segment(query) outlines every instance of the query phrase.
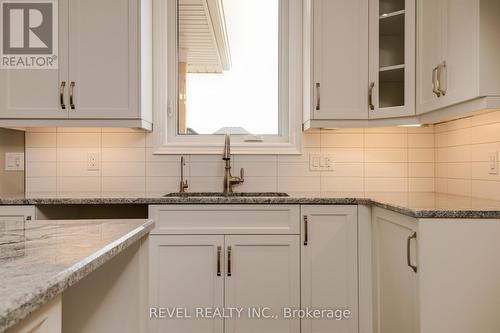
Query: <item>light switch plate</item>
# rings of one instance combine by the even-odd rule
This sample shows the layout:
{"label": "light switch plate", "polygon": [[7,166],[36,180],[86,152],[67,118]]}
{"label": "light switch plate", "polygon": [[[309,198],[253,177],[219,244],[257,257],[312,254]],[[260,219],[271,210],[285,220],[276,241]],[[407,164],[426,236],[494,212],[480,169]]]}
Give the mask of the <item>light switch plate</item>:
{"label": "light switch plate", "polygon": [[23,171],[24,169],[24,153],[20,152],[6,152],[5,155],[5,171]]}
{"label": "light switch plate", "polygon": [[310,154],[310,161],[309,170],[312,171],[333,171],[333,156],[329,154]]}

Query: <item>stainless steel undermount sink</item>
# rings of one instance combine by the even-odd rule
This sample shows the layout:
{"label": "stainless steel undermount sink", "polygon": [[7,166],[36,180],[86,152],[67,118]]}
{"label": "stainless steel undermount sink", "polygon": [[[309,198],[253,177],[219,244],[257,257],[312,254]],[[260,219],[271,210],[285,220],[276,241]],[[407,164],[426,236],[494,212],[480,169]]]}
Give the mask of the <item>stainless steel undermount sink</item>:
{"label": "stainless steel undermount sink", "polygon": [[175,192],[164,195],[164,197],[222,197],[226,196],[233,197],[286,197],[290,196],[286,193],[280,192],[237,192],[229,193],[226,195],[222,192],[182,192],[184,193],[178,192]]}

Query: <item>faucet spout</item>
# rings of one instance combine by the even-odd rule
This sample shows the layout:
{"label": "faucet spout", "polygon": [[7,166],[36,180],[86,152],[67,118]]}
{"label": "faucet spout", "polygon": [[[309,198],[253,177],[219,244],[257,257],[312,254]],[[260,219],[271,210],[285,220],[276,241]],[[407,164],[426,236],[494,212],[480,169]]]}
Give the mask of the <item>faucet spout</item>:
{"label": "faucet spout", "polygon": [[227,161],[231,159],[230,146],[230,134],[225,134],[224,145],[223,155],[222,159]]}

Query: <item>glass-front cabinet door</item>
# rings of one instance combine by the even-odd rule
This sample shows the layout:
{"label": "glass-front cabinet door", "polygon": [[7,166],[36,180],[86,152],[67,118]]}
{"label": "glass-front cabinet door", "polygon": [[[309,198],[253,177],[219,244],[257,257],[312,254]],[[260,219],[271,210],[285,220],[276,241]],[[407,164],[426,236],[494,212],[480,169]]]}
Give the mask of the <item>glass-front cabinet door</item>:
{"label": "glass-front cabinet door", "polygon": [[415,0],[379,0],[370,2],[370,73],[368,102],[370,118],[389,118],[413,115],[415,111]]}

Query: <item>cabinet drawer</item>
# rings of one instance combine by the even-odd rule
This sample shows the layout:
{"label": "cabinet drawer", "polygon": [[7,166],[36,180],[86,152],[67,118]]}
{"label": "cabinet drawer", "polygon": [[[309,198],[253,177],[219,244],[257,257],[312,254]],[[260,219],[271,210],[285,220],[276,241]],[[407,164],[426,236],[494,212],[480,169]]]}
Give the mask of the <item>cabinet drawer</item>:
{"label": "cabinet drawer", "polygon": [[299,234],[299,205],[157,205],[149,207],[149,216],[156,222],[156,227],[151,234]]}

